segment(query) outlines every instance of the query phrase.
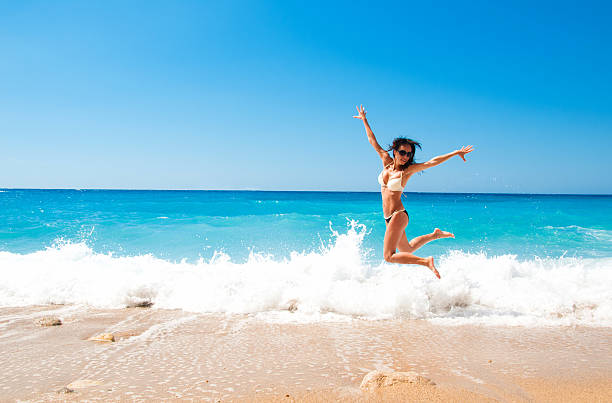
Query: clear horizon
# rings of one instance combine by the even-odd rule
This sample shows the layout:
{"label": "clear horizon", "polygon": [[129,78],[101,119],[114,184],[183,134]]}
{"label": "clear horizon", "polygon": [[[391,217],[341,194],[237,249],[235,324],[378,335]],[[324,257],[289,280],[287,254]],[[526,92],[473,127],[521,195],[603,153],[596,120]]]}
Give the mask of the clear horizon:
{"label": "clear horizon", "polygon": [[[2,187],[0,190],[54,190],[63,191],[70,190],[79,191],[83,190],[98,191],[175,191],[196,192],[200,191],[204,192],[208,191],[215,192],[291,192],[331,193],[335,192],[342,193],[370,193],[377,194],[381,191],[355,191],[333,190],[281,190],[259,189],[169,189],[127,188],[16,188],[10,188]],[[502,195],[525,195],[548,196],[612,196],[612,194],[598,193],[514,193],[492,192],[437,192],[433,191],[429,192],[409,191],[404,191],[405,194],[479,194]]]}

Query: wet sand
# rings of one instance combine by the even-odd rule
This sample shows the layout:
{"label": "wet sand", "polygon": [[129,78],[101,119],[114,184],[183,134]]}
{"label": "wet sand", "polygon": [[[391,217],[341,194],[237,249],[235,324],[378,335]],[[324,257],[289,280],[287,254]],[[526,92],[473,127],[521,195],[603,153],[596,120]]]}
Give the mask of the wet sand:
{"label": "wet sand", "polygon": [[[256,315],[197,314],[181,311],[135,308],[104,310],[65,305],[0,309],[0,400],[54,401],[107,400],[302,401],[398,401],[612,401],[612,332],[610,328],[584,327],[525,327],[439,326],[420,320],[369,321],[356,319],[344,322],[290,323],[292,313],[281,313],[276,321]],[[433,381],[435,385],[395,385],[376,392],[362,392],[359,387],[365,375],[375,369],[387,371],[412,371]],[[40,327],[36,322],[44,316],[57,316],[64,322],[61,326]],[[101,333],[114,333],[116,342],[95,342],[87,339]],[[58,393],[64,386],[73,389],[71,393]]]}

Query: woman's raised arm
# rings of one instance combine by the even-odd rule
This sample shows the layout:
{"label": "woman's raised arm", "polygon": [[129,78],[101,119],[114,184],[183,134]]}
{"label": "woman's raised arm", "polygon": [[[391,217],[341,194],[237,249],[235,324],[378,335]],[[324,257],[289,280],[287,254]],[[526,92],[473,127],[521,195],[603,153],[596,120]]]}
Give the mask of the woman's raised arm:
{"label": "woman's raised arm", "polygon": [[369,141],[379,155],[382,160],[384,166],[392,162],[392,158],[389,155],[386,150],[383,149],[377,141],[373,132],[367,120],[366,116],[366,112],[363,105],[357,107],[358,115],[352,117],[359,119],[363,121],[368,138]]}
{"label": "woman's raised arm", "polygon": [[410,165],[408,169],[413,172],[418,172],[438,165],[448,160],[456,155],[460,156],[465,163],[465,155],[473,150],[473,146],[465,146],[460,149],[447,154],[435,157],[424,163],[419,163]]}

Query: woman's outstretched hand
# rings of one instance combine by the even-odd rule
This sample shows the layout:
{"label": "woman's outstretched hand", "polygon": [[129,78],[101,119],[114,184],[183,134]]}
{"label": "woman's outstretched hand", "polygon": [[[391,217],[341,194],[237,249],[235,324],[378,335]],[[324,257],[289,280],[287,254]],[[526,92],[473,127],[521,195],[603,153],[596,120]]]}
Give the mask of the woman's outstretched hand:
{"label": "woman's outstretched hand", "polygon": [[465,146],[461,148],[462,149],[456,151],[458,156],[459,155],[462,158],[464,162],[466,161],[465,156],[467,154],[473,151],[473,146],[469,145],[470,146]]}
{"label": "woman's outstretched hand", "polygon": [[363,106],[364,105],[359,106],[361,107],[357,106],[358,114],[357,116],[352,116],[355,118],[360,119],[364,121],[366,120],[366,112]]}

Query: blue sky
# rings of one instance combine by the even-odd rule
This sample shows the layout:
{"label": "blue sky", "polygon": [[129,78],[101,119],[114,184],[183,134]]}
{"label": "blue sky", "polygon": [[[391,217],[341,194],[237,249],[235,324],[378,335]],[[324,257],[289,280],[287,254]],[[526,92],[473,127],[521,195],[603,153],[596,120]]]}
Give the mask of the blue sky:
{"label": "blue sky", "polygon": [[3,157],[0,161],[0,187],[63,188],[330,190],[376,191],[380,160],[368,143],[360,121],[352,118],[356,104],[364,104],[378,141],[385,146],[400,134],[423,142],[418,162],[472,143],[475,147],[466,164],[456,158],[411,179],[406,190],[436,192],[612,193],[612,48],[612,30],[608,22],[612,7],[606,2],[452,2],[401,2],[376,5],[368,2],[227,1],[91,1],[10,1],[0,2],[0,134]]}

